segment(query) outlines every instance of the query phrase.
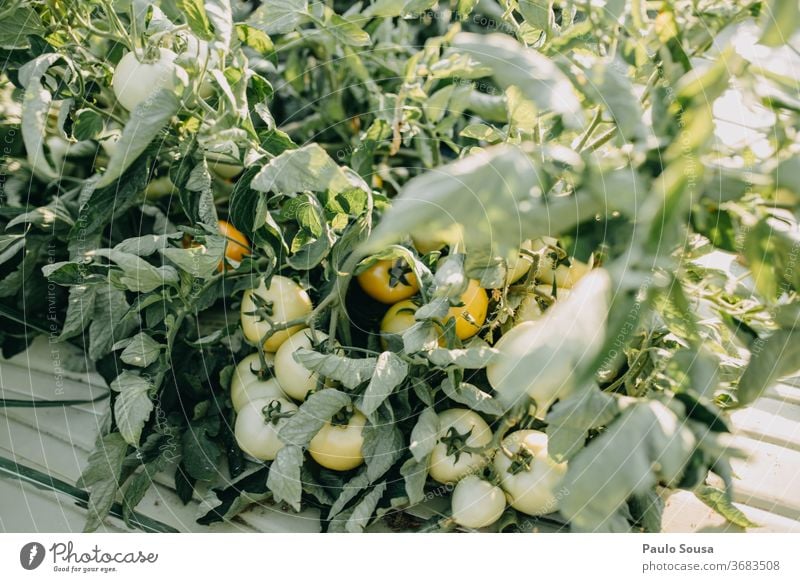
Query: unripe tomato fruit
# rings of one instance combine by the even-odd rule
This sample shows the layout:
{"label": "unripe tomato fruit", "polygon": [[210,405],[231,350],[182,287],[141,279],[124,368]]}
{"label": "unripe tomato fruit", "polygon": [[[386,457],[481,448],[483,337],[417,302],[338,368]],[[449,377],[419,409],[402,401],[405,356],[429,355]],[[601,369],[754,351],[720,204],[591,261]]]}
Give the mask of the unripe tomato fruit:
{"label": "unripe tomato fruit", "polygon": [[[234,408],[238,412],[249,400],[253,400],[270,397],[285,397],[278,385],[270,382],[273,378],[273,374],[270,370],[265,374],[259,375],[261,368],[261,362],[258,353],[253,353],[242,359],[235,367],[231,380],[230,390],[231,398]],[[265,357],[268,367],[274,363],[274,354],[265,353]],[[273,387],[277,385],[277,393]]]}
{"label": "unripe tomato fruit", "polygon": [[279,429],[287,422],[288,418],[276,418],[273,422],[267,418],[270,408],[279,414],[289,414],[297,411],[297,405],[283,398],[263,398],[249,403],[243,407],[236,417],[234,432],[237,443],[244,452],[257,459],[263,461],[274,460],[278,452],[285,444],[278,436]]}
{"label": "unripe tomato fruit", "polygon": [[454,435],[459,435],[463,437],[465,445],[471,447],[483,447],[491,441],[492,435],[489,425],[477,413],[465,408],[452,408],[439,413],[439,431],[436,444],[431,453],[429,463],[429,473],[432,478],[439,482],[444,484],[457,482],[462,478],[486,465],[488,457],[481,454],[466,452],[448,455],[448,445],[440,439]]}
{"label": "unripe tomato fruit", "polygon": [[486,291],[481,288],[477,280],[470,280],[467,288],[460,298],[463,305],[451,308],[448,313],[445,323],[455,318],[455,332],[458,338],[462,340],[468,339],[475,335],[480,329],[486,319],[489,301]]}
{"label": "unripe tomato fruit", "polygon": [[275,375],[283,391],[292,398],[298,401],[304,401],[309,392],[317,386],[318,374],[307,369],[294,360],[293,353],[301,348],[312,349],[312,338],[319,342],[325,341],[328,337],[324,332],[316,331],[313,335],[310,329],[304,329],[290,337],[281,345],[275,355]]}
{"label": "unripe tomato fruit", "polygon": [[335,471],[345,471],[353,469],[362,464],[364,460],[363,453],[363,430],[367,420],[362,413],[355,410],[346,425],[334,425],[330,421],[325,424],[309,443],[308,450],[313,459],[322,466]]}
{"label": "unripe tomato fruit", "polygon": [[502,489],[475,475],[467,475],[456,484],[451,498],[452,516],[456,523],[464,527],[475,529],[489,526],[500,518],[506,507],[506,495]]}
{"label": "unripe tomato fruit", "polygon": [[114,72],[112,80],[112,88],[120,104],[130,112],[138,105],[160,89],[176,90],[181,84],[178,67],[174,62],[177,55],[171,50],[164,48],[159,48],[159,58],[153,62],[141,62],[134,52],[128,52],[120,60]]}
{"label": "unripe tomato fruit", "polygon": [[419,284],[410,266],[403,259],[393,259],[391,260],[381,260],[376,262],[357,277],[360,286],[370,297],[386,304],[393,304],[413,296],[419,289]]}
{"label": "unripe tomato fruit", "polygon": [[[268,288],[262,280],[257,288],[244,291],[241,307],[241,322],[244,335],[249,342],[258,342],[272,327],[272,322],[261,319],[254,313],[258,307],[253,295],[260,297],[268,306],[271,311],[270,320],[275,323],[283,323],[309,315],[313,309],[310,298],[305,290],[292,280],[282,276],[278,275],[272,277]],[[283,342],[296,332],[303,328],[304,324],[299,324],[274,333],[264,342],[264,349],[269,352],[276,352]]]}
{"label": "unripe tomato fruit", "polygon": [[516,463],[501,451],[496,454],[494,460],[494,467],[501,481],[501,486],[508,495],[510,505],[516,509],[531,516],[543,515],[557,511],[560,503],[558,492],[567,470],[567,462],[558,463],[549,456],[547,448],[548,440],[546,433],[535,430],[521,430],[509,434],[502,442],[506,449],[515,454],[524,449],[529,457],[527,468]]}
{"label": "unripe tomato fruit", "polygon": [[[380,324],[380,331],[382,336],[392,335],[402,336],[403,333],[416,323],[414,315],[419,307],[411,300],[403,300],[391,306],[384,315]],[[386,340],[383,336],[381,340],[383,346],[386,347]]]}

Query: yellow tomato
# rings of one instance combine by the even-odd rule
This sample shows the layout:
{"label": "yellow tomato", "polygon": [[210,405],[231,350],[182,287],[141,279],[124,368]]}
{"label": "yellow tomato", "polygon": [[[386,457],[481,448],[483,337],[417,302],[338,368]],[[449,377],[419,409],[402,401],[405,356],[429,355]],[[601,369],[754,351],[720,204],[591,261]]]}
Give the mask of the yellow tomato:
{"label": "yellow tomato", "polygon": [[218,222],[220,234],[226,238],[225,249],[225,255],[226,259],[240,263],[242,259],[250,254],[250,249],[249,242],[245,235],[230,223],[220,219]]}
{"label": "yellow tomato", "polygon": [[416,323],[414,315],[418,307],[412,300],[403,300],[391,306],[382,319],[380,324],[381,342],[385,350],[387,344],[384,336],[391,335],[401,336],[407,330]]}
{"label": "yellow tomato", "polygon": [[362,289],[371,297],[385,304],[393,304],[413,296],[419,289],[418,281],[409,265],[402,259],[395,259],[391,260],[379,260],[358,276],[358,281]]}
{"label": "yellow tomato", "polygon": [[322,466],[335,471],[346,471],[356,468],[364,462],[363,451],[363,430],[367,420],[362,413],[355,411],[345,425],[335,425],[328,421],[312,439],[309,444],[308,450],[313,459]]}
{"label": "yellow tomato", "polygon": [[486,291],[479,284],[478,280],[470,280],[467,288],[460,298],[462,305],[451,308],[445,321],[448,322],[455,318],[455,331],[458,338],[462,340],[468,339],[476,334],[485,321],[487,315],[489,300]]}
{"label": "yellow tomato", "polygon": [[[269,288],[265,285],[263,279],[257,288],[245,291],[242,301],[241,310],[241,320],[243,332],[247,340],[251,342],[258,342],[272,327],[274,323],[283,323],[304,317],[311,313],[312,309],[311,301],[306,291],[293,281],[285,277],[277,275],[272,277]],[[304,327],[302,323],[272,334],[264,343],[264,349],[269,352],[274,352],[292,335]],[[262,319],[255,313],[262,302],[271,313],[268,319]],[[255,296],[259,297],[261,301],[257,302]]]}

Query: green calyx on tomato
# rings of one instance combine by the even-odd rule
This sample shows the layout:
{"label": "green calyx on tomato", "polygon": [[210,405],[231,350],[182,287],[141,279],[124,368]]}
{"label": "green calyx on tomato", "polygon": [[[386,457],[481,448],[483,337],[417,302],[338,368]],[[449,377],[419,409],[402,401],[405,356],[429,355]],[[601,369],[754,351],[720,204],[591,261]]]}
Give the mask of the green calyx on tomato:
{"label": "green calyx on tomato", "polygon": [[[276,274],[270,280],[269,286],[262,280],[257,288],[244,291],[241,307],[241,322],[244,335],[247,340],[253,343],[263,342],[263,348],[268,352],[275,352],[287,339],[305,326],[305,321],[287,327],[287,323],[302,320],[312,313],[312,304],[307,292],[291,279]],[[281,329],[272,329],[279,324]]]}
{"label": "green calyx on tomato", "polygon": [[378,301],[387,304],[393,304],[410,297],[417,293],[419,289],[419,283],[411,268],[404,259],[395,259],[391,260],[379,260],[357,276],[359,284],[366,294]]}
{"label": "green calyx on tomato", "polygon": [[359,466],[364,462],[363,449],[364,440],[363,431],[366,424],[366,417],[358,410],[343,412],[350,417],[345,422],[336,424],[332,421],[326,422],[320,430],[311,440],[308,447],[308,451],[312,458],[321,466],[336,471],[346,471],[351,470]]}
{"label": "green calyx on tomato", "polygon": [[286,444],[279,438],[278,433],[289,417],[295,413],[297,409],[296,405],[283,398],[266,398],[248,402],[237,415],[234,429],[234,433],[237,443],[242,450],[253,458],[263,461],[274,460],[278,452]]}
{"label": "green calyx on tomato", "polygon": [[487,423],[474,411],[464,408],[452,408],[439,413],[439,433],[429,459],[429,473],[434,480],[444,484],[456,482],[466,475],[477,471],[488,463],[490,456],[481,451],[490,443],[492,436],[491,430]]}
{"label": "green calyx on tomato", "polygon": [[567,470],[567,462],[558,463],[549,456],[547,448],[548,438],[545,433],[535,430],[520,430],[510,434],[503,439],[501,452],[494,457],[493,468],[499,478],[501,487],[507,493],[511,506],[527,515],[537,516],[558,511],[560,502],[560,489]]}

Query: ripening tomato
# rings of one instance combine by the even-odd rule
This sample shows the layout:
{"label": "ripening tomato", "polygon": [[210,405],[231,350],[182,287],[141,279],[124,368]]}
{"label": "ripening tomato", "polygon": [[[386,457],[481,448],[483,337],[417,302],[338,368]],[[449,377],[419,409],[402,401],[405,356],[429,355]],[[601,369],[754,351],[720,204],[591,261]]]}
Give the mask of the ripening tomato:
{"label": "ripening tomato", "polygon": [[218,224],[221,235],[226,238],[225,245],[225,255],[226,259],[237,263],[241,262],[244,257],[251,254],[249,241],[243,233],[237,229],[230,223],[224,220],[219,220]]}
{"label": "ripening tomato", "polygon": [[457,450],[459,446],[478,448],[486,446],[491,440],[492,434],[489,426],[477,413],[465,408],[452,408],[439,413],[439,430],[436,444],[431,453],[429,463],[429,472],[431,477],[437,481],[444,484],[456,482],[468,474],[472,473],[486,465],[489,459],[486,455],[477,453]]}
{"label": "ripening tomato", "polygon": [[460,301],[462,305],[451,307],[447,317],[445,323],[455,318],[455,332],[458,338],[462,340],[468,339],[477,334],[486,319],[489,301],[486,291],[482,288],[477,280],[470,280],[467,288],[461,296]]}
{"label": "ripening tomato", "polygon": [[401,300],[409,298],[419,290],[418,282],[411,268],[404,259],[393,259],[391,260],[379,260],[359,275],[357,279],[362,289],[372,298],[386,304],[394,304]]}
{"label": "ripening tomato", "polygon": [[283,398],[263,398],[249,403],[237,414],[235,423],[234,434],[238,444],[242,451],[259,460],[265,461],[274,460],[278,452],[286,444],[278,437],[278,432],[292,414],[297,411],[297,405]]}
{"label": "ripening tomato", "polygon": [[366,421],[365,416],[357,410],[352,413],[346,424],[333,424],[329,420],[312,439],[309,444],[308,451],[317,463],[326,468],[337,471],[345,471],[353,469],[362,464],[364,460],[362,447],[364,442],[363,431]]}
{"label": "ripening tomato", "polygon": [[[273,323],[285,323],[309,315],[313,309],[310,298],[305,290],[292,280],[277,274],[271,278],[269,288],[262,280],[257,288],[244,291],[241,307],[241,322],[244,335],[248,341],[255,343],[261,340],[272,327]],[[283,342],[296,332],[303,328],[305,324],[297,324],[286,329],[278,331],[270,336],[264,343],[264,349],[269,352],[276,352]],[[260,317],[256,311],[261,306],[266,312],[266,319]]]}
{"label": "ripening tomato", "polygon": [[506,495],[502,489],[475,475],[468,475],[457,483],[453,491],[451,500],[452,516],[456,523],[467,528],[479,528],[486,527],[496,522],[502,515],[506,507]]}
{"label": "ripening tomato", "polygon": [[[403,300],[391,306],[387,311],[383,317],[380,324],[380,332],[382,336],[394,335],[401,336],[407,330],[416,323],[414,315],[419,307],[411,300]],[[382,346],[386,347],[386,342],[385,337],[381,337]]]}
{"label": "ripening tomato", "polygon": [[494,457],[494,467],[512,507],[531,516],[537,516],[558,511],[560,500],[558,493],[567,470],[567,462],[558,463],[549,456],[547,448],[548,440],[546,433],[535,430],[521,430],[509,434],[503,441],[504,448],[514,455],[513,460],[500,450]]}
{"label": "ripening tomato", "polygon": [[298,401],[303,401],[310,391],[314,390],[317,386],[318,374],[307,369],[294,359],[293,354],[301,348],[312,349],[312,340],[321,343],[327,339],[327,334],[319,331],[312,332],[308,329],[303,329],[288,338],[281,346],[275,354],[275,375],[283,391],[292,398]]}
{"label": "ripening tomato", "polygon": [[545,261],[537,271],[537,279],[551,286],[554,280],[557,287],[562,288],[570,289],[591,270],[588,264],[584,263],[578,259],[572,258],[569,266],[562,264],[557,265],[554,270],[551,261]]}
{"label": "ripening tomato", "polygon": [[174,90],[180,87],[182,81],[186,76],[185,71],[174,62],[177,56],[173,51],[165,48],[159,48],[159,58],[152,62],[142,62],[134,52],[127,52],[119,62],[114,72],[112,80],[112,87],[119,103],[129,112],[160,89],[167,89]]}

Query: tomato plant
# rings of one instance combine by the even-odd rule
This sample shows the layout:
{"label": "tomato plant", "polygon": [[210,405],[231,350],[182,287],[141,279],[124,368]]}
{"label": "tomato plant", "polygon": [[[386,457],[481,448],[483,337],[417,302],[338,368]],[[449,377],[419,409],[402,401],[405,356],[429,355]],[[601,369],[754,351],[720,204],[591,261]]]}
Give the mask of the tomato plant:
{"label": "tomato plant", "polygon": [[109,417],[80,484],[88,498],[90,531],[117,506],[133,511],[157,476],[169,471],[182,502],[205,501],[201,524],[231,518],[252,503],[319,509],[325,531],[364,531],[377,519],[398,528],[396,514],[452,490],[451,514],[434,516],[419,529],[521,528],[531,514],[577,531],[658,529],[659,494],[712,482],[721,488],[702,500],[736,523],[744,523],[733,504],[726,410],[749,405],[779,378],[800,368],[797,346],[800,171],[798,150],[796,18],[774,18],[779,2],[663,2],[281,2],[8,2],[0,11],[0,106],[4,152],[0,174],[0,349],[9,358],[42,334],[56,347],[72,343],[108,385]]}

